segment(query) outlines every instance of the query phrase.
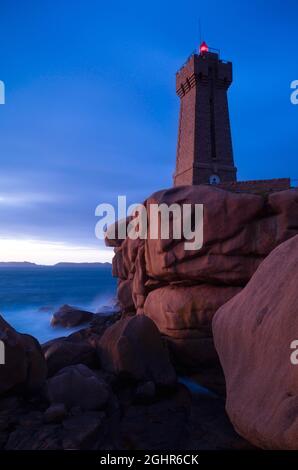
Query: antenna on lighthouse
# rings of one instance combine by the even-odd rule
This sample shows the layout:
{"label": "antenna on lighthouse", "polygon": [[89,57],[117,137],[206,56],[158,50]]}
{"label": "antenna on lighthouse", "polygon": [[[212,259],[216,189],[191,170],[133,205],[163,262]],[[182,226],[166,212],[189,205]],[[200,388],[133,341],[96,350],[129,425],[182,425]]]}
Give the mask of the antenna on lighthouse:
{"label": "antenna on lighthouse", "polygon": [[199,33],[200,45],[202,42],[202,31],[201,18],[199,18]]}
{"label": "antenna on lighthouse", "polygon": [[202,29],[201,20],[199,17],[199,32],[200,42],[199,51],[200,55],[204,55],[205,53],[209,51],[209,48],[206,42],[202,40]]}

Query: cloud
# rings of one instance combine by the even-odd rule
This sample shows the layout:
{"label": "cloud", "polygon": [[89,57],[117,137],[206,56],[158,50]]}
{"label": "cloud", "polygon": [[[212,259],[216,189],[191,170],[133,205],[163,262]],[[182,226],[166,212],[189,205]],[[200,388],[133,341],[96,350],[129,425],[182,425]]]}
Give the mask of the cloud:
{"label": "cloud", "polygon": [[44,203],[48,203],[55,202],[55,197],[53,194],[39,193],[32,193],[0,193],[0,206],[17,207],[30,206],[35,205],[39,205]]}

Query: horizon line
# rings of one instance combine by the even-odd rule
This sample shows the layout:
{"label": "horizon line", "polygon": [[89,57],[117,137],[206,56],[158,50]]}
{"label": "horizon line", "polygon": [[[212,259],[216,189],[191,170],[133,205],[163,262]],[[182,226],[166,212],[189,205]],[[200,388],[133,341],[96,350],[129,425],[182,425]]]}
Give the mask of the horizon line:
{"label": "horizon line", "polygon": [[105,265],[107,264],[112,265],[112,263],[108,261],[99,262],[99,261],[92,262],[88,262],[62,261],[52,264],[39,264],[34,262],[26,261],[0,261],[0,268],[2,264],[3,265],[29,265],[39,267],[53,267],[61,265]]}

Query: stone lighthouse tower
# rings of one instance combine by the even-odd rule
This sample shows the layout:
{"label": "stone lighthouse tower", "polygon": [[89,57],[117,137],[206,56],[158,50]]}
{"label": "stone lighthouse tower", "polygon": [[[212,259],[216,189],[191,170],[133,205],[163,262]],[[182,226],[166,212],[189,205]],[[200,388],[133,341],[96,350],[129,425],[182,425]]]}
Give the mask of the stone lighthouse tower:
{"label": "stone lighthouse tower", "polygon": [[193,54],[182,68],[176,73],[176,91],[180,99],[180,110],[176,165],[174,177],[174,185],[213,184],[236,181],[236,174],[237,170],[234,164],[227,95],[227,91],[232,81],[232,63],[220,60],[218,53],[210,50],[204,41],[200,47],[198,54]]}

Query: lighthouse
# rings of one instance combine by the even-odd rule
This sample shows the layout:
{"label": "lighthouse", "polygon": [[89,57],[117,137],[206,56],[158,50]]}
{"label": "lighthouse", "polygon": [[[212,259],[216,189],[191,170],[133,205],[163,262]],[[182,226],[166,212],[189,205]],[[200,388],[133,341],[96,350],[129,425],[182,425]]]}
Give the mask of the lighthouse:
{"label": "lighthouse", "polygon": [[174,175],[174,186],[184,185],[213,184],[232,182],[237,181],[237,170],[234,164],[227,93],[232,81],[232,63],[221,60],[217,50],[211,50],[206,43],[202,42],[197,52],[192,55],[176,74],[176,92],[180,99],[180,108],[176,163],[176,167]]}

